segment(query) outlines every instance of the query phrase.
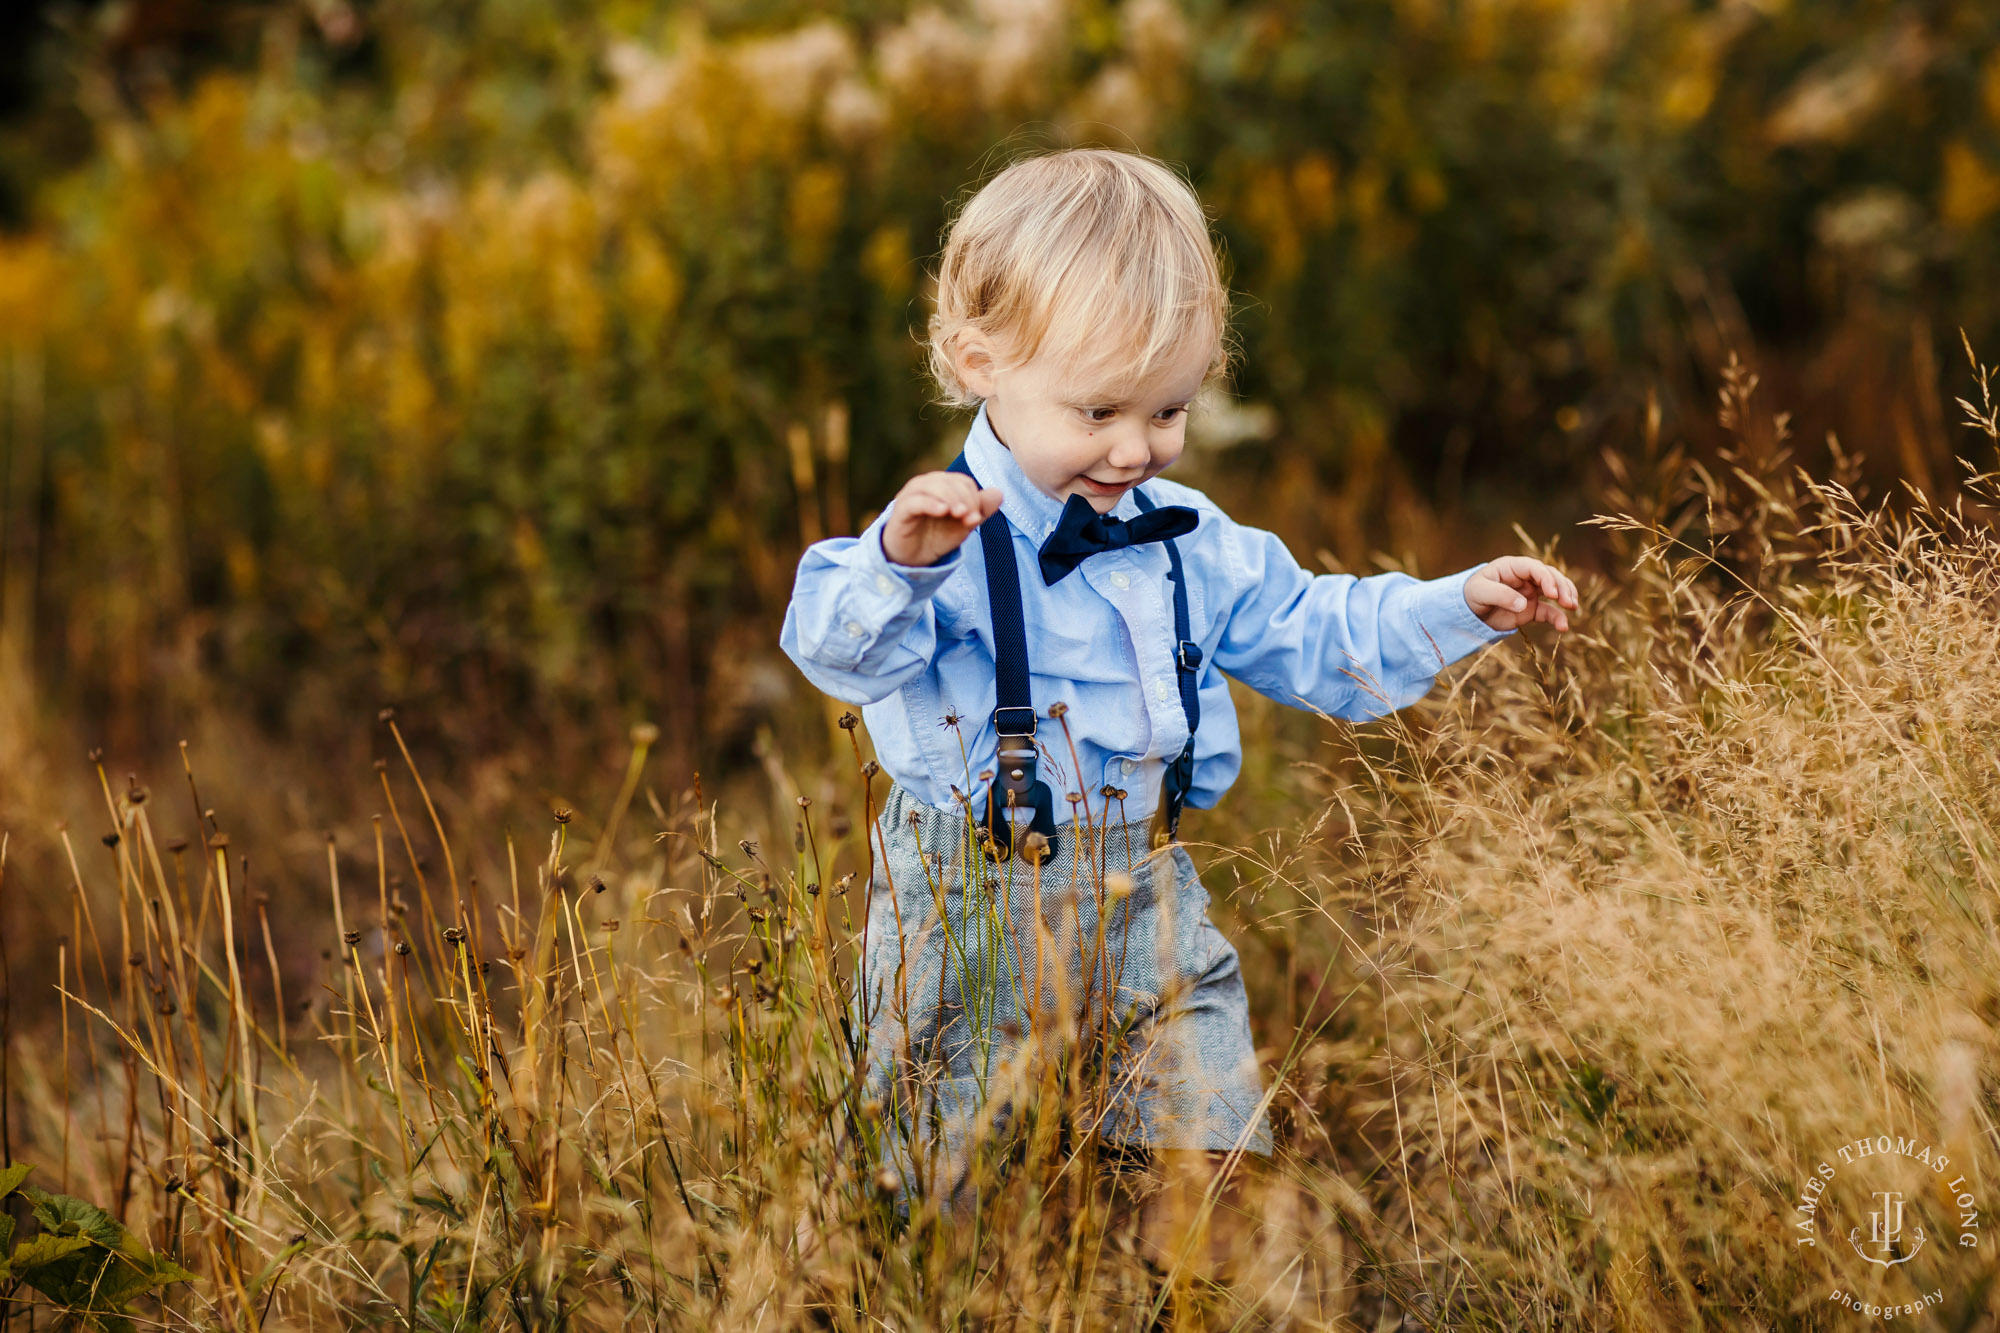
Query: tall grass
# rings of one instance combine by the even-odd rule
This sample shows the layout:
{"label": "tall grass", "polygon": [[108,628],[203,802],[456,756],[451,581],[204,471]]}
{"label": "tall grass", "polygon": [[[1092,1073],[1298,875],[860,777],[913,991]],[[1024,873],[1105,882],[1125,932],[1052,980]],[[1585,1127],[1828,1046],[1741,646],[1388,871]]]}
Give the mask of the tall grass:
{"label": "tall grass", "polygon": [[[1337,737],[1311,781],[1321,813],[1302,825],[1195,848],[1245,958],[1279,1146],[1270,1164],[1199,1192],[1212,1243],[1154,1246],[1144,1223],[1159,1181],[1090,1137],[1089,1041],[1050,1033],[1023,1132],[978,1156],[979,1211],[957,1219],[920,1172],[886,1178],[875,1154],[889,1122],[861,1093],[848,1006],[883,780],[855,731],[842,818],[800,799],[791,836],[731,844],[698,784],[662,799],[646,779],[648,728],[601,823],[559,812],[534,843],[494,840],[505,883],[474,883],[462,845],[485,831],[447,828],[392,717],[402,775],[387,774],[360,884],[329,847],[330,957],[314,976],[267,965],[273,994],[249,993],[246,958],[270,947],[261,904],[215,815],[184,848],[155,839],[156,793],[101,784],[117,831],[115,883],[4,884],[4,892],[71,893],[61,1032],[14,1034],[12,1149],[195,1274],[145,1307],[165,1327],[1147,1327],[1638,1329],[1821,1327],[1851,1316],[1830,1289],[1882,1304],[1936,1289],[1938,1327],[1990,1319],[1993,1245],[1957,1208],[1917,1198],[1937,1241],[1895,1269],[1838,1263],[1857,1194],[1827,1206],[1818,1247],[1799,1244],[1801,1186],[1845,1145],[1884,1133],[1936,1145],[1969,1195],[1993,1193],[2000,785],[2000,546],[1989,523],[2000,475],[1966,462],[1960,502],[1866,502],[1843,470],[1815,480],[1790,466],[1784,419],[1759,410],[1752,375],[1732,367],[1721,406],[1735,443],[1716,469],[1693,463],[1649,430],[1599,519],[1630,568],[1587,586],[1576,632],[1481,654],[1417,708]],[[1966,407],[1992,444],[2000,435],[1984,376]]]}

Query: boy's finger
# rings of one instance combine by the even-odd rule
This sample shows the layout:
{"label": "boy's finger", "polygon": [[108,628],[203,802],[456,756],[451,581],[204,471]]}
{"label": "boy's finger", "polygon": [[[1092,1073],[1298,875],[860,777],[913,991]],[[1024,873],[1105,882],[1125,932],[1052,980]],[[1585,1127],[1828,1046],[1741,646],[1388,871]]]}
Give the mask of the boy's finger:
{"label": "boy's finger", "polygon": [[1524,610],[1527,605],[1526,597],[1496,578],[1476,576],[1466,584],[1466,590],[1475,605],[1517,611]]}

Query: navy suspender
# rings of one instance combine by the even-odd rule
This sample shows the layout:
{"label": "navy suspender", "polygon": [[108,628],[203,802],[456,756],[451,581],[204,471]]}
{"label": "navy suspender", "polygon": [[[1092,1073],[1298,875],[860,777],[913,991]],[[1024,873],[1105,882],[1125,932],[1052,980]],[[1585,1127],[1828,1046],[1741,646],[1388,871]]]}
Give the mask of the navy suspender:
{"label": "navy suspender", "polygon": [[[1052,792],[1037,774],[1036,713],[1032,703],[1024,617],[1011,528],[998,510],[981,525],[980,535],[985,558],[990,611],[993,626],[996,673],[996,706],[993,717],[997,738],[997,772],[988,793],[986,818],[997,858],[1005,859],[1013,852],[1014,824],[1008,812],[1017,809],[1033,810],[1031,829],[1048,839],[1048,856],[1056,854],[1056,833]],[[961,453],[950,468],[976,480]]]}
{"label": "navy suspender", "polygon": [[[1203,659],[1200,648],[1193,640],[1184,566],[1174,541],[1168,538],[1165,543],[1170,565],[1169,577],[1173,585],[1175,628],[1175,659],[1180,696],[1187,724],[1188,738],[1180,755],[1168,765],[1163,783],[1166,819],[1169,837],[1175,836],[1186,799],[1192,785],[1194,757],[1194,737],[1199,725],[1198,675]],[[1142,492],[1134,491],[1134,498],[1141,511],[1152,511],[1156,504]]]}
{"label": "navy suspender", "polygon": [[[1053,795],[1037,773],[1036,716],[1032,701],[1024,615],[1011,527],[998,510],[981,525],[980,534],[987,572],[987,586],[995,647],[997,770],[988,793],[986,821],[998,859],[1006,859],[1014,849],[1014,824],[1007,811],[1033,810],[1031,829],[1048,839],[1048,856],[1056,853]],[[1197,678],[1203,655],[1192,639],[1184,566],[1174,541],[1166,539],[1174,601],[1177,675],[1189,736],[1181,754],[1167,766],[1163,794],[1169,836],[1174,836],[1192,782],[1194,734],[1199,722]],[[949,467],[977,482],[962,453]],[[1141,492],[1133,493],[1141,510],[1151,511],[1156,505]]]}

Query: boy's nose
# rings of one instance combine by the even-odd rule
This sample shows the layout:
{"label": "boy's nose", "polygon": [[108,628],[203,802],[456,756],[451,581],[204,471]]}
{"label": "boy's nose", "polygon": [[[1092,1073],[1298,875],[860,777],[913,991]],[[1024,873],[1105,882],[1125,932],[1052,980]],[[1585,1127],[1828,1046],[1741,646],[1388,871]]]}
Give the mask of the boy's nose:
{"label": "boy's nose", "polygon": [[1133,434],[1121,433],[1112,443],[1105,456],[1108,465],[1122,470],[1145,467],[1150,461],[1150,451],[1143,438]]}

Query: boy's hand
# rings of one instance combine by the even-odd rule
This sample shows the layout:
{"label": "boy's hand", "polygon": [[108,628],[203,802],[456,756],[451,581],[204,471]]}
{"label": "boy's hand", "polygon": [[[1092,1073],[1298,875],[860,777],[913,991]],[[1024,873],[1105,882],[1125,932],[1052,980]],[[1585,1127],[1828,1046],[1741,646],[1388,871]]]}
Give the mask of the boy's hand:
{"label": "boy's hand", "polygon": [[918,475],[906,483],[895,498],[889,520],[880,533],[884,552],[892,563],[908,566],[929,566],[959,547],[971,533],[1000,507],[1003,497],[998,488],[980,488],[970,477],[958,472],[938,471]]}
{"label": "boy's hand", "polygon": [[1562,608],[1577,608],[1577,590],[1573,581],[1539,560],[1522,556],[1506,556],[1495,559],[1468,577],[1462,588],[1469,607],[1484,623],[1496,630],[1511,630],[1539,620],[1553,624],[1559,632],[1568,630],[1568,620]]}

